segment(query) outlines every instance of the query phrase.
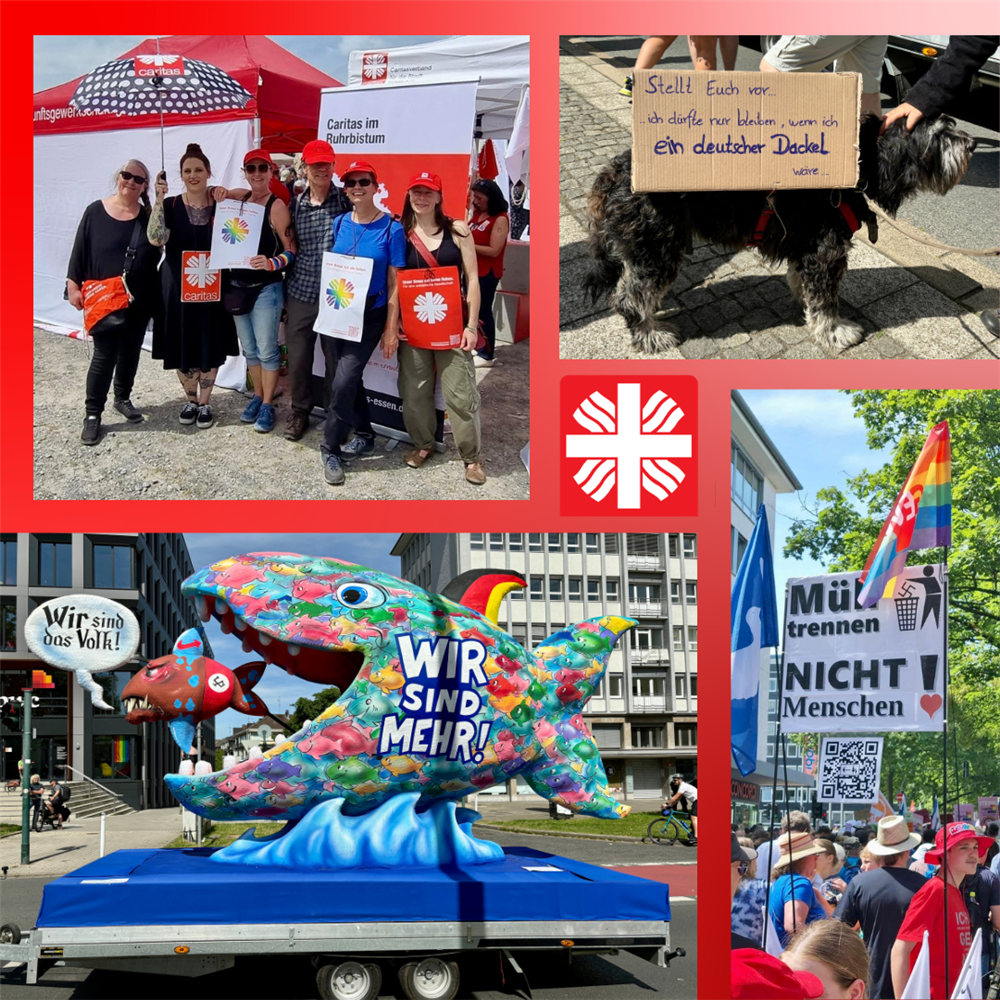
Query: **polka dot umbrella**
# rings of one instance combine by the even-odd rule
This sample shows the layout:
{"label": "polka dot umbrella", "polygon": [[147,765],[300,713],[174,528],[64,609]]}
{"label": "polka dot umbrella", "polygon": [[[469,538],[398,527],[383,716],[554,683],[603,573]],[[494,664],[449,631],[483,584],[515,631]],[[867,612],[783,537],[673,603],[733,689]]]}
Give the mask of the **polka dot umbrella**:
{"label": "polka dot umbrella", "polygon": [[102,114],[137,115],[160,113],[162,161],[163,115],[171,113],[191,115],[229,109],[242,109],[253,96],[233,78],[220,69],[204,61],[171,55],[149,54],[109,61],[97,67],[80,82],[69,103],[78,110],[88,110]]}

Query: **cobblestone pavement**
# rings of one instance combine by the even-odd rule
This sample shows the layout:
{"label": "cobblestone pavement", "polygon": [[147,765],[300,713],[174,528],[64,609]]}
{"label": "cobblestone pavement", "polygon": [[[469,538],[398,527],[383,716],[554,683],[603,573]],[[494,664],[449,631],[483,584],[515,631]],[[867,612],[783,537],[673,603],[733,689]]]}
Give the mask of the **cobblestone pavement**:
{"label": "cobblestone pavement", "polygon": [[731,251],[698,242],[661,306],[663,319],[673,322],[685,338],[679,347],[652,356],[635,351],[623,320],[608,308],[592,304],[583,294],[582,283],[587,264],[586,199],[595,175],[609,158],[631,145],[631,103],[617,93],[623,73],[582,40],[562,39],[560,58],[560,357],[569,358],[755,359],[760,358],[819,359],[830,357],[865,359],[998,359],[1000,340],[989,335],[977,313],[998,303],[998,274],[970,258],[949,255],[946,263],[930,248],[920,247],[882,224],[877,249],[856,233],[848,272],[840,287],[841,315],[862,325],[866,334],[863,342],[837,355],[818,346],[805,327],[801,307],[790,298],[783,265],[767,266],[754,250]]}
{"label": "cobblestone pavement", "polygon": [[[0,842],[0,866],[9,866],[8,876],[46,877],[63,875],[98,859],[100,842],[100,818],[73,820],[73,816],[59,831],[47,827],[39,834],[32,831],[30,837],[30,864],[20,865],[21,839],[19,834],[4,837]],[[119,849],[161,848],[181,835],[181,808],[175,807],[150,810],[106,818],[106,854]]]}

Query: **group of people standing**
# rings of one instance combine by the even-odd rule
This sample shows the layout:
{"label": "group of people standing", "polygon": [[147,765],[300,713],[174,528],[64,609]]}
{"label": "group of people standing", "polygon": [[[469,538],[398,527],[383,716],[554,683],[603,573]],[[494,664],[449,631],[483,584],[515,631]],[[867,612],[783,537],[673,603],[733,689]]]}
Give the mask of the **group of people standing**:
{"label": "group of people standing", "polygon": [[[1000,853],[996,823],[981,837],[969,822],[948,823],[946,852],[944,828],[927,836],[911,832],[903,816],[883,817],[874,831],[858,831],[866,838],[850,837],[835,845],[824,828],[813,833],[807,814],[793,811],[783,819],[781,833],[774,841],[757,843],[733,833],[733,997],[796,996],[886,1000],[902,996],[928,931],[930,1000],[950,998],[977,929],[982,932],[983,977],[994,967],[1000,927],[1000,878],[988,866]],[[773,952],[782,949],[784,968],[756,951],[764,945],[764,927],[769,917]],[[773,875],[769,890],[764,878],[769,869]],[[765,981],[770,992],[756,992]]]}
{"label": "group of people standing", "polygon": [[[255,393],[240,418],[264,434],[276,426],[274,399],[280,367],[279,325],[284,313],[290,402],[284,437],[297,442],[307,433],[313,404],[321,401],[326,410],[321,452],[326,483],[344,484],[346,463],[375,450],[375,436],[363,382],[364,366],[378,347],[387,359],[398,353],[398,383],[404,422],[414,447],[403,454],[406,466],[419,469],[435,452],[435,380],[438,375],[468,483],[483,485],[480,398],[474,368],[492,366],[495,347],[494,298],[501,275],[509,228],[506,200],[495,181],[474,181],[468,222],[444,215],[441,177],[423,170],[411,178],[399,220],[377,207],[378,168],[367,160],[354,160],[342,170],[342,188],[334,183],[335,152],[329,143],[314,139],[302,150],[307,186],[288,198],[267,150],[250,150],[242,163],[248,187],[230,190],[211,183],[211,163],[198,144],[189,144],[179,163],[184,191],[171,197],[163,171],[153,181],[155,201],[149,202],[150,172],[140,160],[129,160],[115,174],[115,193],[88,206],[80,222],[67,273],[67,297],[74,308],[84,309],[84,283],[124,275],[131,300],[115,332],[92,331],[94,349],[88,376],[82,443],[92,446],[100,441],[102,413],[113,383],[113,408],[134,424],[144,419],[130,399],[146,328],[153,319],[153,357],[177,372],[185,397],[178,421],[206,430],[215,423],[210,400],[220,365],[242,348]],[[457,267],[466,315],[460,346],[435,351],[409,344],[399,306],[397,271],[429,267],[431,257],[436,267]],[[265,223],[249,268],[223,271],[223,291],[214,301],[193,301],[185,292],[184,260],[189,250],[209,253],[216,203],[228,198],[264,207]],[[320,336],[325,365],[324,398],[314,399],[312,379],[323,255],[327,250],[373,262],[359,341]],[[157,274],[161,247],[166,261]]]}

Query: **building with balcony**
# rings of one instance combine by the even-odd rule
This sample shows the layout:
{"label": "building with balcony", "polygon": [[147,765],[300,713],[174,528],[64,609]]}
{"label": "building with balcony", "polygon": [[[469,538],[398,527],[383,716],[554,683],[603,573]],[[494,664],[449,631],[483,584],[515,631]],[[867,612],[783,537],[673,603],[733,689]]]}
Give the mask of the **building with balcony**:
{"label": "building with balcony", "polygon": [[[168,806],[174,801],[161,778],[178,770],[181,754],[164,723],[128,724],[121,709],[121,692],[141,664],[171,652],[176,636],[199,623],[192,603],[181,595],[181,583],[194,569],[182,534],[36,534],[0,534],[0,704],[23,703],[22,691],[35,668],[49,672],[56,688],[32,693],[31,771],[44,779],[97,780],[135,808]],[[22,630],[29,613],[49,600],[71,594],[95,594],[115,601],[132,610],[140,626],[140,644],[135,659],[116,671],[94,674],[113,710],[95,709],[89,696],[67,672],[47,666],[27,648]],[[4,780],[17,779],[22,747],[19,712],[16,729],[3,728],[1,755]],[[208,719],[200,725],[204,757],[214,759],[214,721]]]}
{"label": "building with balcony", "polygon": [[217,741],[217,747],[225,755],[233,755],[238,763],[247,760],[253,747],[260,747],[262,752],[271,749],[287,735],[292,735],[289,716],[285,714],[273,714],[254,719],[247,723],[234,729],[230,735]]}
{"label": "building with balcony", "polygon": [[[697,536],[693,534],[593,533],[515,533],[415,534],[401,534],[391,552],[401,558],[402,576],[433,592],[440,592],[458,573],[481,568],[509,569],[524,575],[528,589],[509,593],[501,606],[499,624],[528,650],[566,625],[609,614],[636,618],[640,623],[617,643],[603,681],[583,711],[599,748],[614,795],[623,800],[660,800],[674,771],[694,778],[697,764],[698,624]],[[483,793],[509,797],[535,794],[520,778]]]}

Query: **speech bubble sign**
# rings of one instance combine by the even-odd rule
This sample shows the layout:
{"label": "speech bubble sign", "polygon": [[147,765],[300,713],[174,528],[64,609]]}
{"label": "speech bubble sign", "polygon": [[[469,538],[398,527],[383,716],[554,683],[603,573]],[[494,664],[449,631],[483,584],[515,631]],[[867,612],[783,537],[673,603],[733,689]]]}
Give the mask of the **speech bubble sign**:
{"label": "speech bubble sign", "polygon": [[130,609],[112,600],[95,595],[74,594],[52,599],[34,610],[24,624],[25,639],[30,650],[49,665],[68,671],[102,672],[112,670],[128,662],[138,650],[140,632],[138,622]]}

